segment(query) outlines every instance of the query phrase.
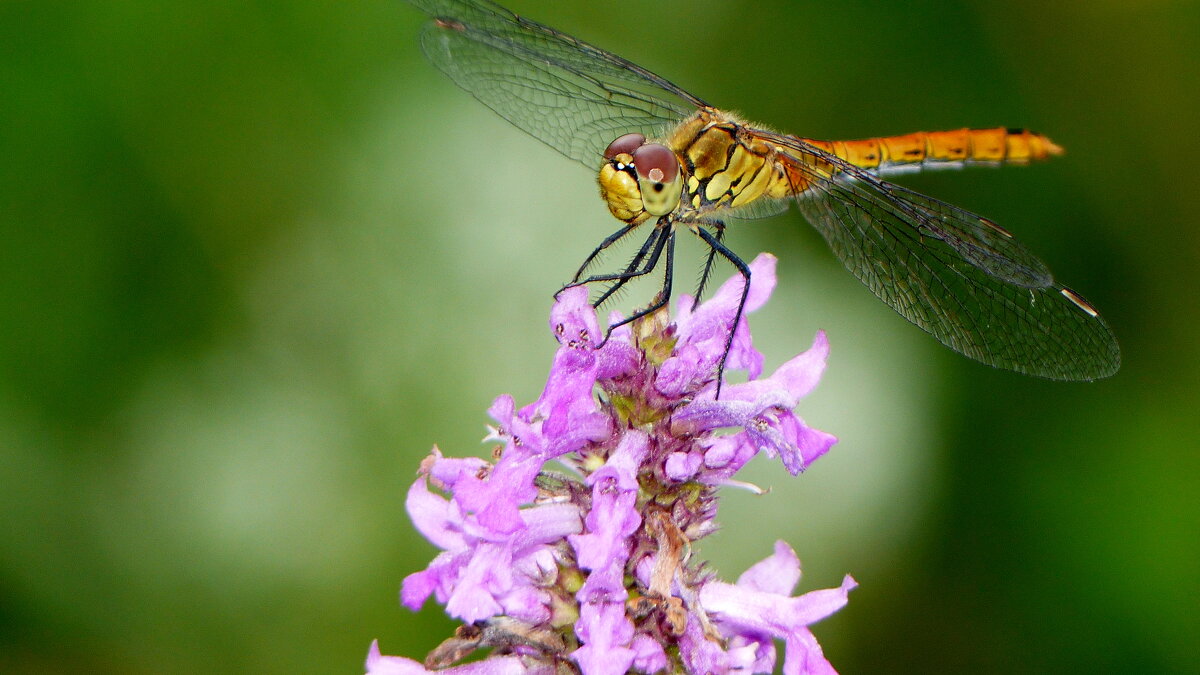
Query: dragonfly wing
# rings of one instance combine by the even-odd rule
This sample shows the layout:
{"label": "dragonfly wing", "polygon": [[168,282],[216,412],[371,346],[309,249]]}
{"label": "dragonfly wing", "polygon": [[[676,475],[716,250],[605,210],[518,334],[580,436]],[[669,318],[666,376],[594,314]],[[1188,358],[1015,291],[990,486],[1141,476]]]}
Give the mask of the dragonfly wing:
{"label": "dragonfly wing", "polygon": [[[990,220],[950,204],[872,176],[875,181],[864,186],[884,192],[887,197],[901,205],[896,212],[908,214],[927,236],[939,239],[972,264],[991,275],[1017,285],[1033,288],[1041,288],[1053,284],[1052,274],[1045,264],[1009,233]],[[855,173],[866,173],[855,166]]]}
{"label": "dragonfly wing", "polygon": [[774,199],[763,197],[755,200],[746,205],[732,208],[727,217],[748,220],[767,218],[786,212],[790,202],[786,199]]}
{"label": "dragonfly wing", "polygon": [[1114,374],[1120,365],[1119,347],[1109,327],[1079,295],[1055,282],[1045,266],[1009,234],[980,216],[890,183],[798,139],[779,135],[770,140],[798,151],[804,160],[793,163],[807,185],[796,200],[802,213],[819,230],[848,270],[889,306],[947,346],[971,358],[996,367],[1058,380],[1090,380]]}
{"label": "dragonfly wing", "polygon": [[639,132],[649,137],[658,137],[704,103],[671,83],[622,58],[484,1],[458,0],[408,0],[435,19],[421,32],[421,45],[426,57],[460,86],[511,123],[592,170],[596,169],[608,144],[624,133]]}

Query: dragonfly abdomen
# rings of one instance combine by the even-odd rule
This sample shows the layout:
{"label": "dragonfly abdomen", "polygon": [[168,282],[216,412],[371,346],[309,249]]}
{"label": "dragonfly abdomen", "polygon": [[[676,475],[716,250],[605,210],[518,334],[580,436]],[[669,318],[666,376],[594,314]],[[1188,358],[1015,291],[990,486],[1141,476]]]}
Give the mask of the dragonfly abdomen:
{"label": "dragonfly abdomen", "polygon": [[996,164],[1009,163],[1022,164],[1062,154],[1062,148],[1043,135],[1024,129],[1010,129],[1001,127],[989,129],[962,129],[947,131],[923,132],[894,136],[845,141],[806,141],[855,165],[882,174],[904,172],[932,168],[955,168],[972,164]]}

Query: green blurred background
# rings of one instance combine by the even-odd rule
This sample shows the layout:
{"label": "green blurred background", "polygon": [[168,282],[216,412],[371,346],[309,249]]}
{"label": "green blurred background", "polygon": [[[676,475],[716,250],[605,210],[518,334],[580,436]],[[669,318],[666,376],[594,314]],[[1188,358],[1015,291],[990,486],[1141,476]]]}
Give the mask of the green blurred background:
{"label": "green blurred background", "polygon": [[[588,172],[506,125],[425,63],[414,40],[423,16],[400,2],[9,2],[0,6],[0,672],[358,672],[372,638],[388,653],[421,657],[453,628],[435,606],[414,615],[397,604],[398,583],[435,553],[410,527],[402,503],[419,461],[436,442],[448,455],[481,454],[487,404],[504,391],[527,403],[539,393],[555,345],[544,325],[551,295],[613,224]],[[906,183],[994,218],[1024,239],[1064,279],[1100,307],[1123,343],[1124,367],[1115,378],[1091,384],[1052,383],[992,370],[952,354],[890,312],[844,271],[796,212],[734,230],[730,243],[747,258],[764,249],[780,255],[780,289],[754,323],[770,368],[806,347],[821,327],[834,345],[824,384],[799,409],[810,423],[842,437],[832,453],[798,480],[765,460],[751,468],[769,496],[729,495],[724,530],[701,549],[730,578],[786,537],[804,560],[806,589],[833,585],[848,571],[862,582],[847,608],[816,631],[841,672],[1200,672],[1200,497],[1197,271],[1200,267],[1200,7],[1194,2],[827,2],[675,0],[599,3],[512,0],[514,9],[634,59],[709,100],[780,128],[815,137],[848,138],[965,126],[1027,126],[1050,134],[1069,153],[1037,167],[933,173]]]}

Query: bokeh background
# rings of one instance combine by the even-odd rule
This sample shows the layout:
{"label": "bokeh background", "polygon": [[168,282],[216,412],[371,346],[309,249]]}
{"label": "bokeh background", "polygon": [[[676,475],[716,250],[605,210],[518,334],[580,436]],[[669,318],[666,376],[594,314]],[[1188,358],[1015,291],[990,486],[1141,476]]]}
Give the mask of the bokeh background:
{"label": "bokeh background", "polygon": [[[614,223],[596,197],[592,175],[496,118],[425,63],[414,40],[423,16],[400,1],[42,2],[10,0],[0,8],[0,672],[358,672],[372,638],[388,653],[421,657],[453,629],[436,606],[415,614],[398,607],[398,583],[435,553],[410,527],[402,503],[419,461],[436,442],[448,455],[482,454],[486,406],[503,391],[526,403],[539,393],[555,345],[544,324],[552,293]],[[809,137],[848,138],[965,126],[1025,126],[1049,133],[1069,154],[1042,166],[917,175],[907,184],[997,219],[1100,307],[1123,343],[1124,367],[1114,379],[1088,384],[1059,384],[992,370],[952,354],[893,314],[843,271],[796,212],[733,230],[730,244],[748,258],[765,249],[780,256],[780,289],[753,323],[770,368],[805,348],[822,327],[834,346],[824,383],[799,409],[810,423],[842,437],[834,451],[797,480],[769,461],[753,467],[768,496],[729,495],[724,530],[701,549],[730,578],[787,538],[805,563],[804,589],[832,586],[848,571],[862,582],[847,608],[816,631],[841,672],[1200,672],[1200,374],[1197,275],[1200,268],[1200,6],[1195,2],[820,2],[708,0],[602,3],[511,0],[515,9],[635,60],[717,104]]]}

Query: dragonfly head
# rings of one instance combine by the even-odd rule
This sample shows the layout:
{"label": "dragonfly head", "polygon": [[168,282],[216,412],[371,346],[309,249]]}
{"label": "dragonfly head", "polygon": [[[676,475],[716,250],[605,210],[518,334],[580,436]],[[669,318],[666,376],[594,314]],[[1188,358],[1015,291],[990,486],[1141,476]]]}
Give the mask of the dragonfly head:
{"label": "dragonfly head", "polygon": [[684,182],[678,158],[670,148],[656,143],[648,143],[642,134],[633,133],[622,136],[611,143],[605,151],[605,161],[600,170],[599,182],[602,196],[615,217],[632,225],[640,223],[650,217],[667,215],[678,207]]}

